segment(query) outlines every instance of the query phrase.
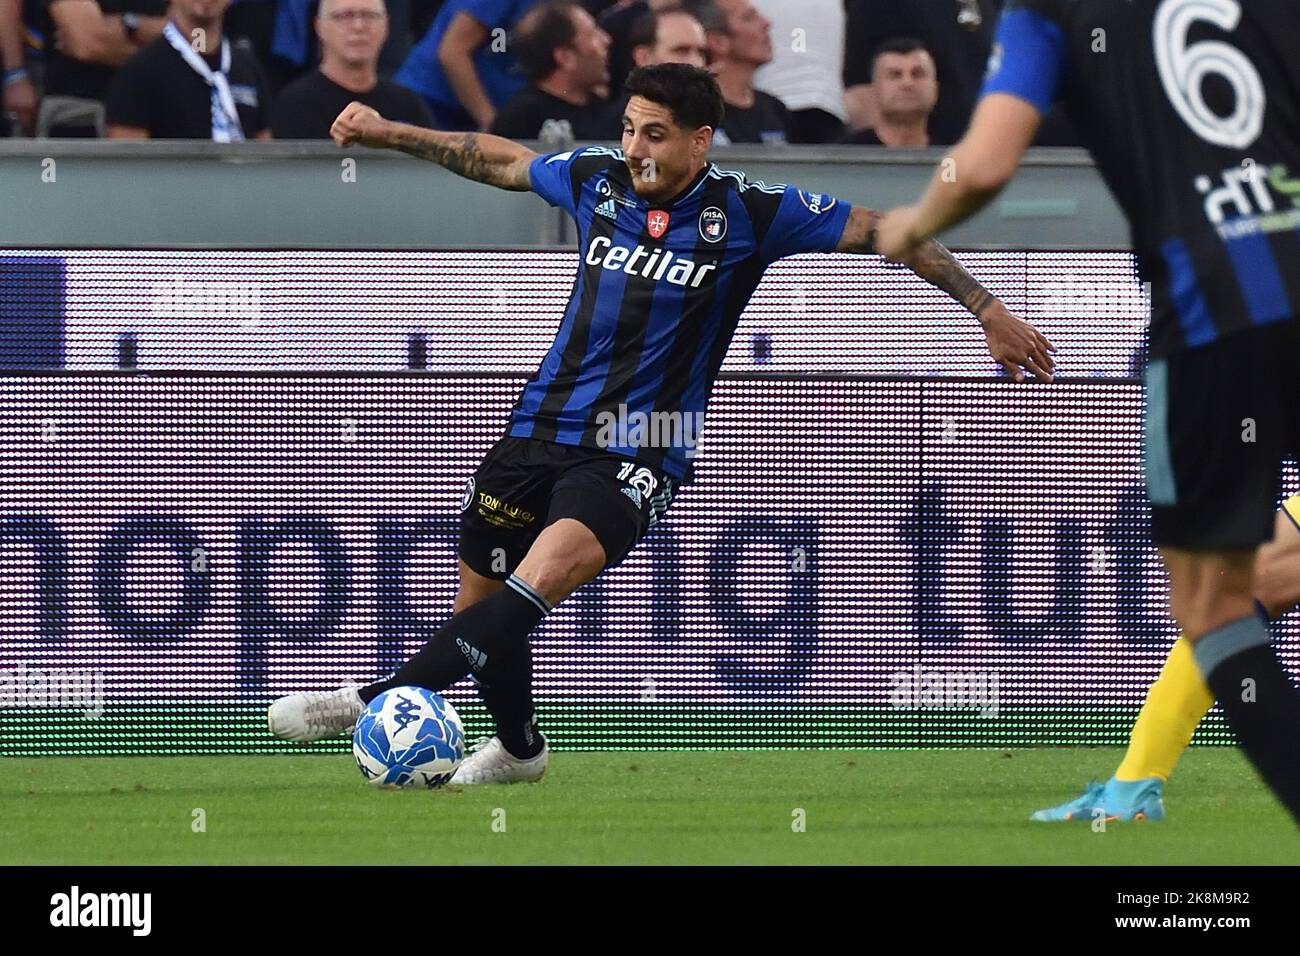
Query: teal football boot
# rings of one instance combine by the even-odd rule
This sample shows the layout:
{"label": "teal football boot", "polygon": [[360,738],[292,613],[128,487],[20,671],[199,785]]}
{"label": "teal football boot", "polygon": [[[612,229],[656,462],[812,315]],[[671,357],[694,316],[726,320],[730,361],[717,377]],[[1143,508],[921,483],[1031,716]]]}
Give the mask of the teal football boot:
{"label": "teal football boot", "polygon": [[1163,802],[1163,781],[1156,777],[1135,781],[1119,781],[1113,777],[1104,784],[1091,782],[1079,796],[1056,807],[1037,811],[1031,815],[1031,820],[1038,822],[1051,822],[1092,821],[1100,817],[1109,822],[1163,821],[1165,817]]}

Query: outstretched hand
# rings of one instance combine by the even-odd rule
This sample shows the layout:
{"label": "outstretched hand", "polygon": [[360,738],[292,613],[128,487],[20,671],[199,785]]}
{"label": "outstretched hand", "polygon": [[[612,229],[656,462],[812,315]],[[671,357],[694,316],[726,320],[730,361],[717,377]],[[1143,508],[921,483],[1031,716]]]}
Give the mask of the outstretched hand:
{"label": "outstretched hand", "polygon": [[1031,325],[1013,314],[999,301],[993,301],[980,316],[990,353],[1016,382],[1025,381],[1024,369],[1032,372],[1036,378],[1049,382],[1053,379],[1055,346]]}

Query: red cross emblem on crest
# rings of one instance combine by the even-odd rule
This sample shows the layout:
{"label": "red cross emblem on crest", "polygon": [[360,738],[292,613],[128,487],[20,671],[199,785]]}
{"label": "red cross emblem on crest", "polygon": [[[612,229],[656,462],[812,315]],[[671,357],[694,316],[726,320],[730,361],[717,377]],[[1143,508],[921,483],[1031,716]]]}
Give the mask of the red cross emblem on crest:
{"label": "red cross emblem on crest", "polygon": [[652,238],[657,239],[661,238],[668,228],[670,217],[668,213],[660,210],[655,210],[648,213],[647,218],[647,228],[649,233]]}

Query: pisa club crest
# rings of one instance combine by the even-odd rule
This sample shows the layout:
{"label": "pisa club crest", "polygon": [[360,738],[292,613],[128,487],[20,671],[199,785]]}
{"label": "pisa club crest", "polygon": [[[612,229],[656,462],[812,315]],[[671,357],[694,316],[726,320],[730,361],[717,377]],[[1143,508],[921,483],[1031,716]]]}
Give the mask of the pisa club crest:
{"label": "pisa club crest", "polygon": [[669,213],[659,210],[651,210],[647,215],[647,230],[652,238],[657,239],[661,238],[668,228],[670,217]]}
{"label": "pisa club crest", "polygon": [[724,212],[719,207],[708,207],[701,214],[699,224],[700,235],[707,242],[716,243],[725,237],[727,229],[727,220]]}

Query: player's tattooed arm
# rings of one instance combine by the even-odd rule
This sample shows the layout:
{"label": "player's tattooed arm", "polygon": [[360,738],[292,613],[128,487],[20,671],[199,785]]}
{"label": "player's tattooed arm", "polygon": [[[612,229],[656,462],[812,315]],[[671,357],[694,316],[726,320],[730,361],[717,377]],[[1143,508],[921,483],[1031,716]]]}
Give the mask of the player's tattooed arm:
{"label": "player's tattooed arm", "polygon": [[[981,285],[942,244],[931,238],[923,243],[903,262],[920,277],[949,295],[981,320],[988,307],[998,299]],[[876,232],[883,213],[855,205],[851,211],[836,251],[863,254],[876,254]]]}
{"label": "player's tattooed arm", "polygon": [[[916,247],[902,262],[920,277],[950,296],[974,314],[983,328],[990,352],[1012,378],[1023,382],[1025,368],[1041,380],[1051,382],[1053,377],[1055,346],[1030,325],[1011,313],[999,299],[981,285],[942,244],[933,239],[927,239]],[[863,254],[875,253],[878,227],[882,217],[881,212],[854,206],[835,251]]]}
{"label": "player's tattooed arm", "polygon": [[398,150],[419,158],[434,162],[463,177],[507,190],[528,191],[531,187],[529,168],[537,153],[508,139],[488,134],[439,131],[383,119],[376,110],[354,101],[344,109],[331,127],[331,136],[339,146],[361,145]]}
{"label": "player's tattooed arm", "polygon": [[434,162],[463,177],[508,190],[527,191],[531,188],[529,169],[536,153],[507,139],[489,134],[442,132],[404,124],[393,124],[391,147],[416,157]]}

